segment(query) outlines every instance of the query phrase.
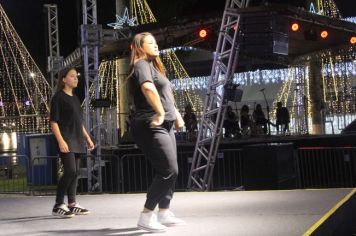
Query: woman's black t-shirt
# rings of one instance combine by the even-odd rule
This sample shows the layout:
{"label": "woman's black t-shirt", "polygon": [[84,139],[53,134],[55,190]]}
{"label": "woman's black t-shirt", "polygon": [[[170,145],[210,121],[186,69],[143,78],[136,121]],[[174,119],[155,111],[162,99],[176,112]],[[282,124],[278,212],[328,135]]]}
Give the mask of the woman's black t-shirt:
{"label": "woman's black t-shirt", "polygon": [[65,141],[68,145],[70,152],[77,153],[86,153],[83,132],[83,115],[81,105],[79,100],[76,95],[71,96],[67,94],[61,90],[56,93],[52,98],[51,102],[50,115],[50,121],[57,122],[62,136]]}
{"label": "woman's black t-shirt", "polygon": [[144,95],[141,90],[141,85],[145,82],[150,82],[154,84],[159,94],[161,102],[165,112],[165,120],[172,121],[176,119],[175,109],[173,97],[172,89],[170,81],[161,74],[159,72],[153,65],[152,63],[145,60],[138,60],[134,65],[134,71],[133,75],[131,79],[131,86],[133,86],[134,103],[136,110],[134,116],[135,119],[147,120],[151,120],[155,114],[155,112],[151,106],[147,101]]}

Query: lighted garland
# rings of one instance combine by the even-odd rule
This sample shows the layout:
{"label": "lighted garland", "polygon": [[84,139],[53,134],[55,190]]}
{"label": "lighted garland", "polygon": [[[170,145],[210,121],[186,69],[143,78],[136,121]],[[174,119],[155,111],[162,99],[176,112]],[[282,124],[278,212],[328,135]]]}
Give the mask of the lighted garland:
{"label": "lighted garland", "polygon": [[0,6],[0,95],[0,112],[1,128],[5,131],[12,131],[30,133],[30,132],[43,133],[49,132],[49,126],[48,113],[49,109],[48,104],[51,97],[51,89],[49,84],[46,80],[21,40],[6,14],[1,5]]}

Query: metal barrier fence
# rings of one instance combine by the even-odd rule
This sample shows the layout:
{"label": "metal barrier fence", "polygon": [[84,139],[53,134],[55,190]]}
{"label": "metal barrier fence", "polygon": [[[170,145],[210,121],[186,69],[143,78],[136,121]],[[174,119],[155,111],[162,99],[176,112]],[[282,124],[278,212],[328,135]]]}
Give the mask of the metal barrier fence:
{"label": "metal barrier fence", "polygon": [[[127,193],[128,192],[146,192],[154,176],[154,172],[150,163],[144,156],[143,154],[125,154],[120,158],[121,176],[121,192]],[[233,189],[242,186],[242,149],[226,149],[224,150],[219,150],[217,156],[212,185],[212,190],[229,189]],[[190,152],[178,152],[178,161],[179,173],[176,184],[176,190],[185,192],[187,184],[192,161],[193,151]]]}
{"label": "metal barrier fence", "polygon": [[120,169],[119,156],[112,154],[104,154],[100,155],[101,163],[96,163],[98,155],[88,154],[90,155],[82,155],[80,165],[80,169],[78,175],[78,193],[96,192],[97,191],[95,187],[92,182],[93,189],[88,190],[87,185],[88,187],[88,172],[86,167],[87,165],[87,161],[91,161],[93,169],[90,171],[98,171],[98,168],[101,168],[102,191],[110,193],[115,192],[121,192],[120,185]]}
{"label": "metal barrier fence", "polygon": [[18,155],[11,153],[7,153],[9,154],[4,154],[0,155],[0,193],[19,193],[28,194],[30,190],[29,189],[28,181],[29,169],[29,158],[24,155]]}
{"label": "metal barrier fence", "polygon": [[[356,187],[356,147],[334,147],[330,148],[320,147],[297,148],[296,163],[298,188],[318,188],[351,187]],[[0,156],[0,193],[18,193],[38,195],[51,195],[55,194],[57,182],[63,171],[61,167],[60,160],[57,156],[38,156],[31,159],[24,155],[4,154]],[[100,167],[102,172],[102,186],[103,192],[114,193],[146,192],[150,185],[154,176],[154,172],[149,161],[141,153],[127,154],[122,155],[106,154],[101,155],[101,163],[95,163],[93,171]],[[242,149],[223,149],[218,151],[212,182],[212,190],[231,189],[236,189],[244,185],[243,162],[244,158]],[[185,191],[193,155],[193,151],[178,151],[179,173],[176,184],[176,191]],[[94,161],[95,155],[84,156],[81,159],[80,168],[78,174],[78,193],[84,193],[93,192],[93,190],[88,191],[86,161]]]}
{"label": "metal barrier fence", "polygon": [[307,148],[299,148],[297,152],[298,168],[297,168],[299,179],[299,188],[322,188],[345,187],[356,187],[356,147],[330,147],[332,148],[324,147],[309,147]]}
{"label": "metal barrier fence", "polygon": [[[108,155],[100,155],[101,159],[101,163],[96,163],[96,158],[97,156],[89,154],[89,155],[82,154],[79,158],[79,170],[77,170],[78,186],[77,193],[81,193],[96,192],[95,188],[88,190],[88,179],[87,162],[88,160],[92,161],[92,165],[93,169],[90,171],[96,171],[101,167],[102,175],[102,182],[103,192],[120,192],[119,185],[120,179],[118,175],[118,157],[112,154]],[[56,192],[58,180],[59,180],[63,173],[63,168],[59,156],[36,156],[31,161],[31,176],[28,182],[31,194],[36,195],[52,195]]]}
{"label": "metal barrier fence", "polygon": [[36,156],[31,158],[30,165],[30,174],[28,177],[28,181],[30,192],[30,194],[35,195],[52,195],[56,193],[57,181],[62,173],[61,169],[61,165],[58,156]]}
{"label": "metal barrier fence", "polygon": [[231,189],[235,189],[239,188],[243,186],[243,156],[242,149],[221,149],[223,150],[218,150],[217,157],[214,169],[213,177],[212,182],[212,190]]}

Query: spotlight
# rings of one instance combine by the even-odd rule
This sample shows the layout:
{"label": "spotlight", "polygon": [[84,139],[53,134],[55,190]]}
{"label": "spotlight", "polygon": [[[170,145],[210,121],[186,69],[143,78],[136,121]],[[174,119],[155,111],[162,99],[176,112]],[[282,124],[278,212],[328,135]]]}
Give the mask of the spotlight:
{"label": "spotlight", "polygon": [[295,32],[299,30],[299,24],[297,23],[293,23],[291,27],[291,30]]}
{"label": "spotlight", "polygon": [[199,32],[199,37],[202,38],[206,38],[208,34],[207,30],[205,29],[200,29]]}
{"label": "spotlight", "polygon": [[350,39],[350,43],[352,44],[356,44],[356,36],[352,36]]}
{"label": "spotlight", "polygon": [[320,35],[322,39],[326,39],[328,36],[328,31],[324,30],[320,33]]}

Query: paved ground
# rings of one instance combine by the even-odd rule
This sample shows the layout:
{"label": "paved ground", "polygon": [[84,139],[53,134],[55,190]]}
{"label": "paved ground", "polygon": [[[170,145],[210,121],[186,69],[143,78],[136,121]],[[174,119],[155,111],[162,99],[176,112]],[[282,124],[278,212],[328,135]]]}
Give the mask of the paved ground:
{"label": "paved ground", "polygon": [[[210,192],[201,193],[193,192],[183,192],[175,194],[171,208],[173,212],[187,222],[187,226],[172,227],[166,232],[159,235],[198,235],[211,236],[232,235],[271,235],[276,236],[281,235],[286,236],[301,235],[339,201],[351,191],[351,189],[329,189],[325,190],[262,191]],[[145,194],[106,194],[104,195],[84,195],[78,196],[78,202],[93,212],[87,216],[77,216],[71,219],[59,219],[51,216],[51,210],[54,200],[51,196],[41,197],[10,195],[0,195],[0,235],[12,236],[17,235],[28,235],[32,236],[49,235],[71,235],[76,236],[83,235],[88,236],[95,235],[142,235],[147,233],[136,228],[137,219],[145,198]]]}

